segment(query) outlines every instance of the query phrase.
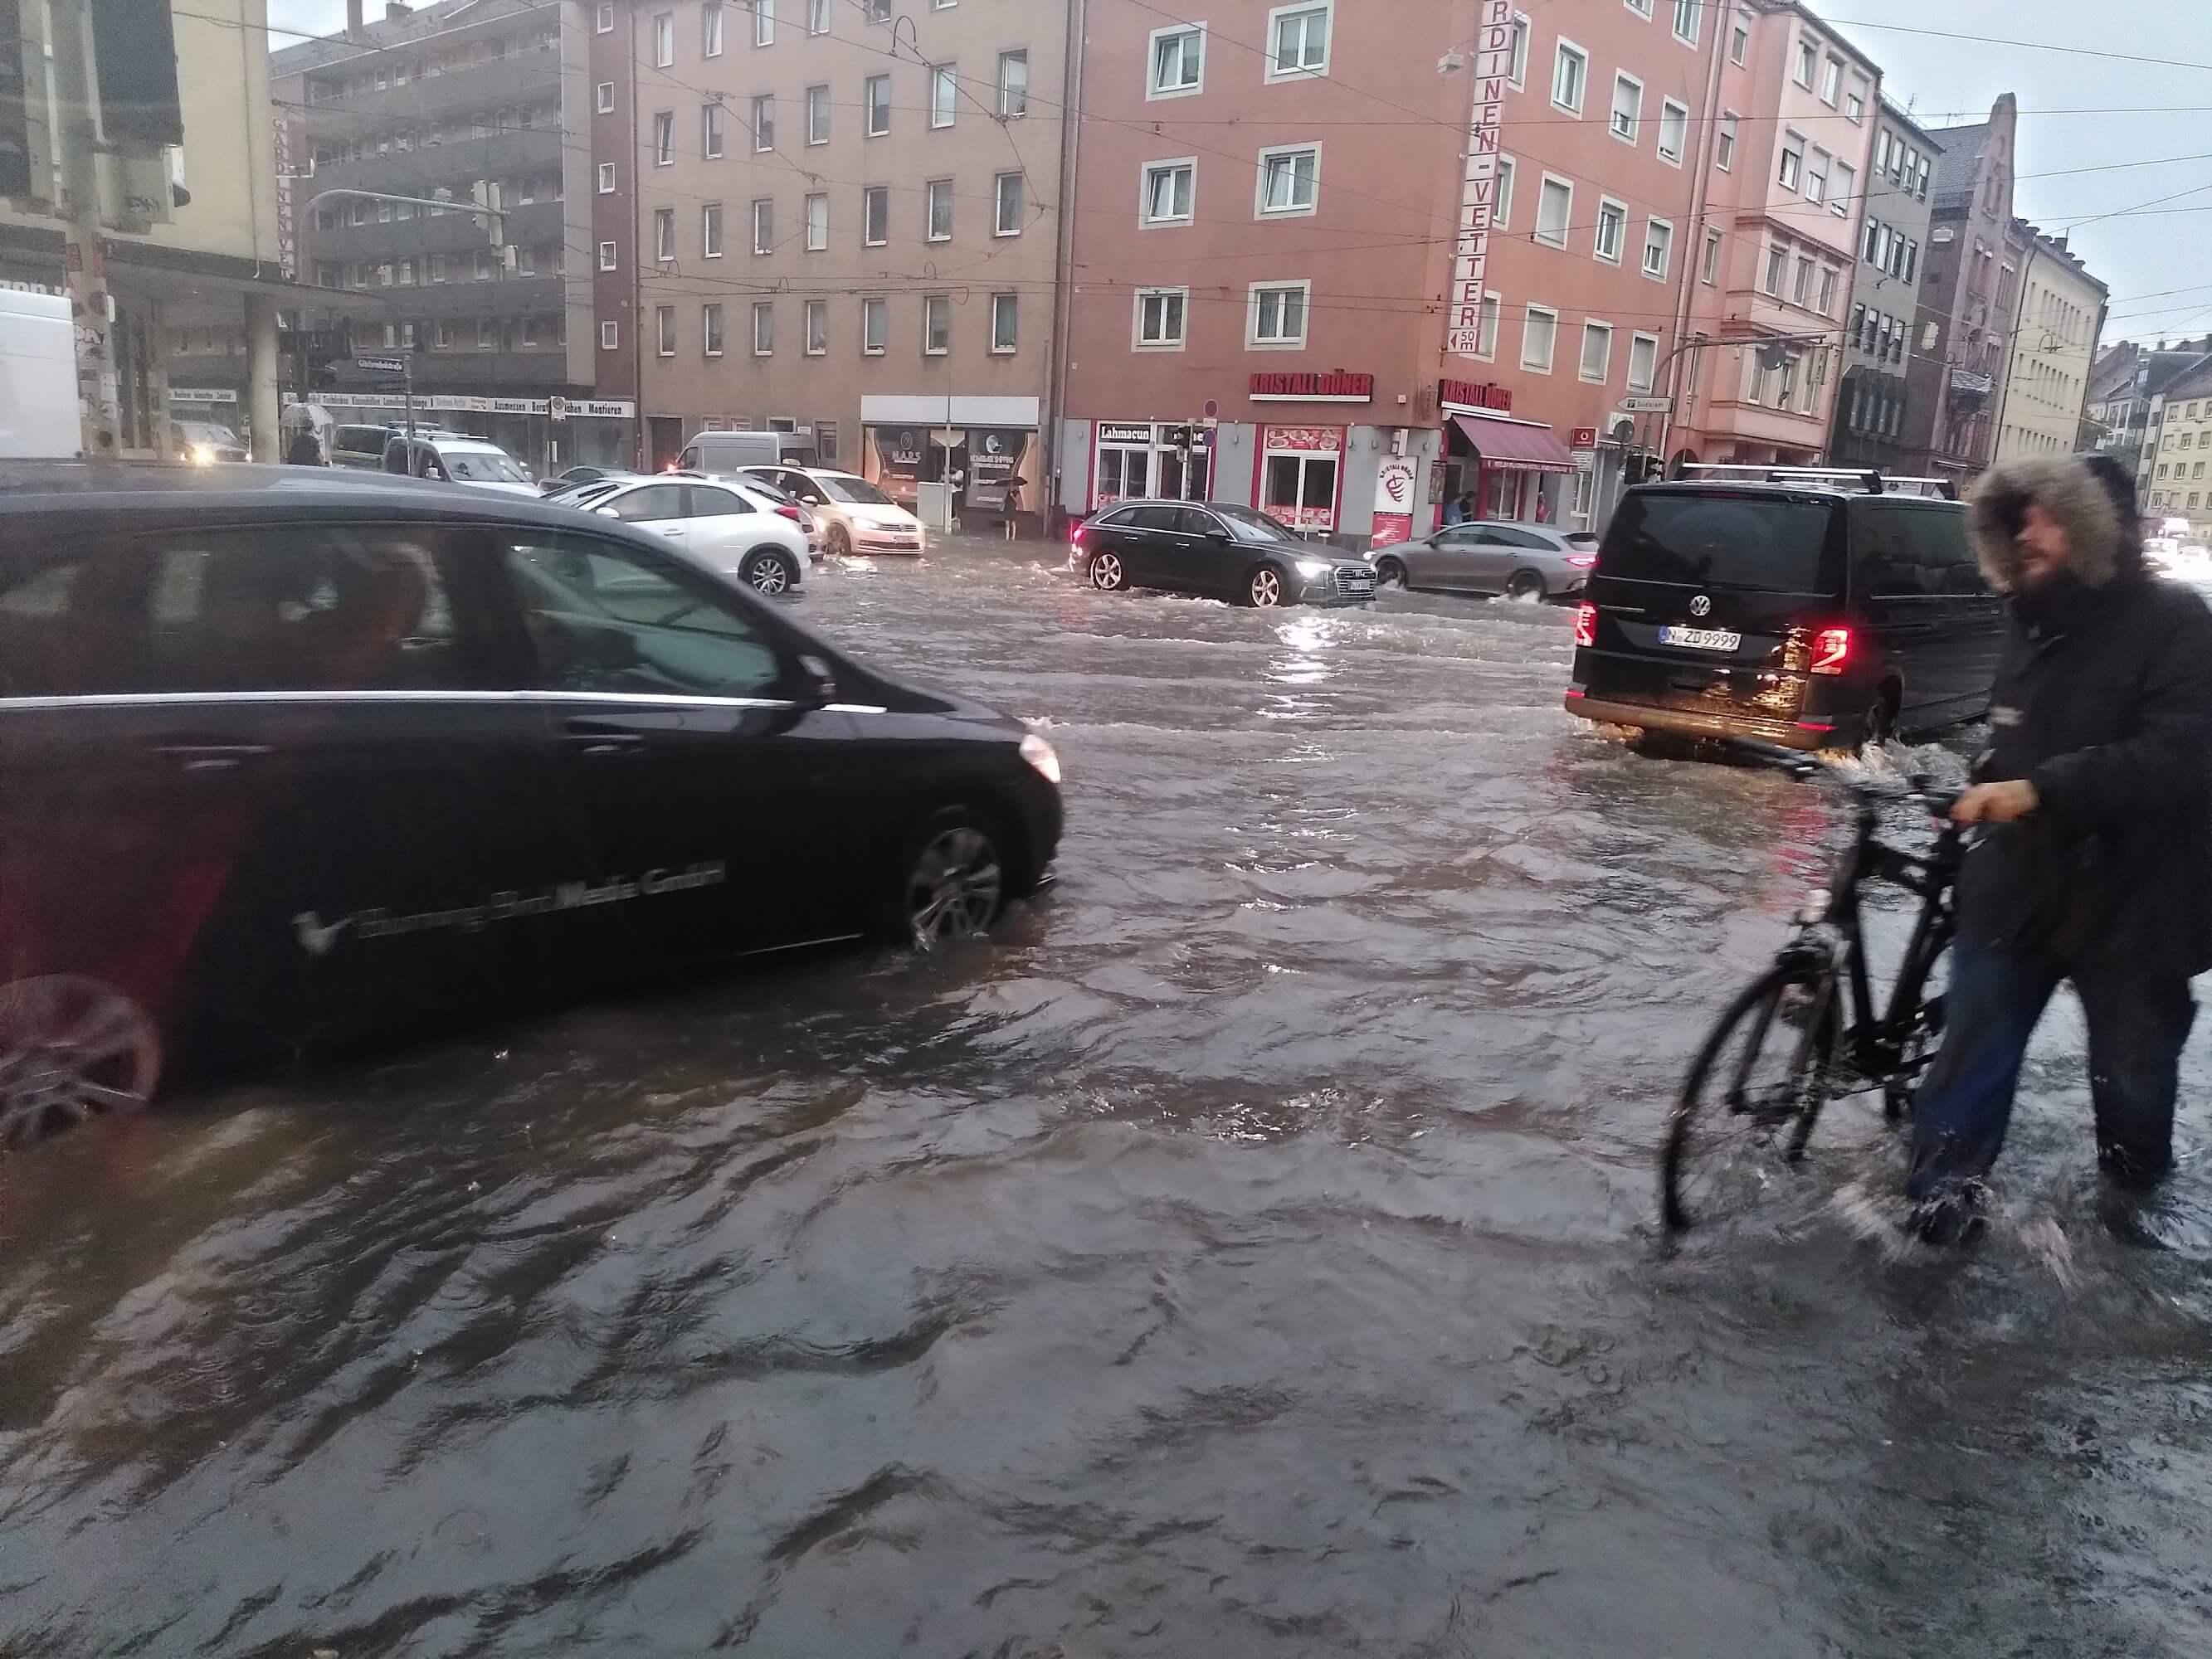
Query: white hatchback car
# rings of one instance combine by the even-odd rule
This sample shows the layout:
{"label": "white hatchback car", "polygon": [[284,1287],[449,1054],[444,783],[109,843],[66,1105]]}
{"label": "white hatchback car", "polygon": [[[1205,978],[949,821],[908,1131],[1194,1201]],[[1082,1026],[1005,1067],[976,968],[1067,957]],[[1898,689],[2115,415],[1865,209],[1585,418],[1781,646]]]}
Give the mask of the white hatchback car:
{"label": "white hatchback car", "polygon": [[777,595],[799,587],[808,562],[807,534],[790,507],[739,483],[660,477],[643,477],[606,481],[557,498],[552,503],[615,518],[661,535],[714,568],[743,580],[763,594]]}
{"label": "white hatchback car", "polygon": [[927,550],[926,535],[921,521],[875,485],[856,475],[826,469],[764,465],[743,468],[744,473],[774,485],[812,510],[822,522],[826,550],[840,557],[854,554],[919,556]]}

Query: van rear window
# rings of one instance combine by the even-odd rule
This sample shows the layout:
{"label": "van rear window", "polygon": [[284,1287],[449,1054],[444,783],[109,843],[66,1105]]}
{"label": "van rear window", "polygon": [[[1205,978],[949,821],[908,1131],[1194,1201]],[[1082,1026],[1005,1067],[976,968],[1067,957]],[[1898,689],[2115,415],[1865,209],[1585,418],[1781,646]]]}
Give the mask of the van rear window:
{"label": "van rear window", "polygon": [[1830,553],[1830,505],[1767,497],[1699,494],[1631,494],[1624,499],[1605,537],[1597,569],[1600,577],[1713,588],[1828,594],[1840,591],[1840,574]]}

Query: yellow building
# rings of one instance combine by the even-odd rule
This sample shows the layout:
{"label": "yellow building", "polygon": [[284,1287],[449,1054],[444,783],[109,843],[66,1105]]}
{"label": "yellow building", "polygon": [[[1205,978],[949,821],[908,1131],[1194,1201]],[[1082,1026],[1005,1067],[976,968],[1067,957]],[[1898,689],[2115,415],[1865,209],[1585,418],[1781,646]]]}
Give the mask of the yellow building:
{"label": "yellow building", "polygon": [[2171,385],[2152,410],[2149,442],[2155,446],[2153,458],[2147,461],[2148,479],[2144,505],[2145,517],[2153,523],[2162,518],[2186,518],[2196,538],[2212,541],[2212,356],[2209,356]]}
{"label": "yellow building", "polygon": [[2020,308],[2013,327],[1998,413],[1994,460],[1998,464],[2021,458],[2071,454],[2081,449],[2088,385],[2108,304],[2108,289],[2069,252],[2065,239],[2050,237],[2023,221],[2014,220],[2014,239],[2027,246],[2020,288]]}
{"label": "yellow building", "polygon": [[[269,94],[267,0],[52,0],[44,7],[20,6],[25,63],[52,62],[54,98],[34,78],[27,83],[26,119],[12,149],[21,176],[0,185],[0,285],[70,295],[79,302],[81,392],[86,411],[86,447],[134,457],[167,456],[173,416],[195,416],[236,428],[251,423],[256,459],[276,459],[277,424],[277,305],[290,303],[290,244]],[[171,407],[169,379],[177,340],[193,333],[234,344],[233,384],[193,403]],[[84,346],[86,320],[107,323],[105,357]],[[177,98],[169,107],[163,59],[173,38]],[[82,96],[88,77],[101,88],[96,104]]]}

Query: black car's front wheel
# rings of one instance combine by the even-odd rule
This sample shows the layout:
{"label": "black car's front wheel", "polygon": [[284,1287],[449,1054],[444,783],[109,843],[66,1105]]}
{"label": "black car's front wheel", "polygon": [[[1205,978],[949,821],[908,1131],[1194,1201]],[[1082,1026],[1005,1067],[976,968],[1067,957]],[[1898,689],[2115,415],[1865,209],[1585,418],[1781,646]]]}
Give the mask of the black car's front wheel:
{"label": "black car's front wheel", "polygon": [[1111,592],[1121,590],[1128,586],[1126,570],[1119,556],[1109,551],[1102,551],[1092,557],[1088,567],[1088,576],[1091,586],[1101,591]]}
{"label": "black car's front wheel", "polygon": [[1002,832],[990,816],[964,805],[935,812],[910,839],[897,865],[888,919],[893,936],[922,951],[985,933],[1000,915],[1008,886],[1006,853]]}
{"label": "black car's front wheel", "polygon": [[159,1080],[162,1062],[161,1039],[152,1017],[135,998],[106,981],[69,974],[34,976],[0,986],[0,1150],[22,1149],[47,1136],[98,1116],[131,1113],[145,1106]]}
{"label": "black car's front wheel", "polygon": [[1377,561],[1375,567],[1378,584],[1387,586],[1405,587],[1409,585],[1407,568],[1402,562],[1394,557],[1384,557]]}
{"label": "black car's front wheel", "polygon": [[769,549],[757,551],[748,558],[743,568],[744,580],[763,595],[779,596],[788,592],[799,584],[795,566],[790,556],[780,550]]}
{"label": "black car's front wheel", "polygon": [[1261,608],[1274,608],[1285,603],[1285,583],[1281,572],[1273,565],[1261,565],[1250,577],[1247,590],[1247,598],[1251,605]]}

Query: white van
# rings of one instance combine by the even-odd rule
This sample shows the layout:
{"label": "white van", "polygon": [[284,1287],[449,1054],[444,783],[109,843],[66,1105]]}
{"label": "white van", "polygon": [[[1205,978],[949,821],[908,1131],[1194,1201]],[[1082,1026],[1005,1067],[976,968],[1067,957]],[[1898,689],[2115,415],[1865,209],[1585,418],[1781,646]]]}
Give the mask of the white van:
{"label": "white van", "polygon": [[676,470],[726,478],[750,465],[814,466],[817,459],[811,435],[750,430],[702,432],[693,436],[679,456]]}
{"label": "white van", "polygon": [[70,301],[65,297],[0,289],[0,459],[70,459],[80,454],[79,391]]}

